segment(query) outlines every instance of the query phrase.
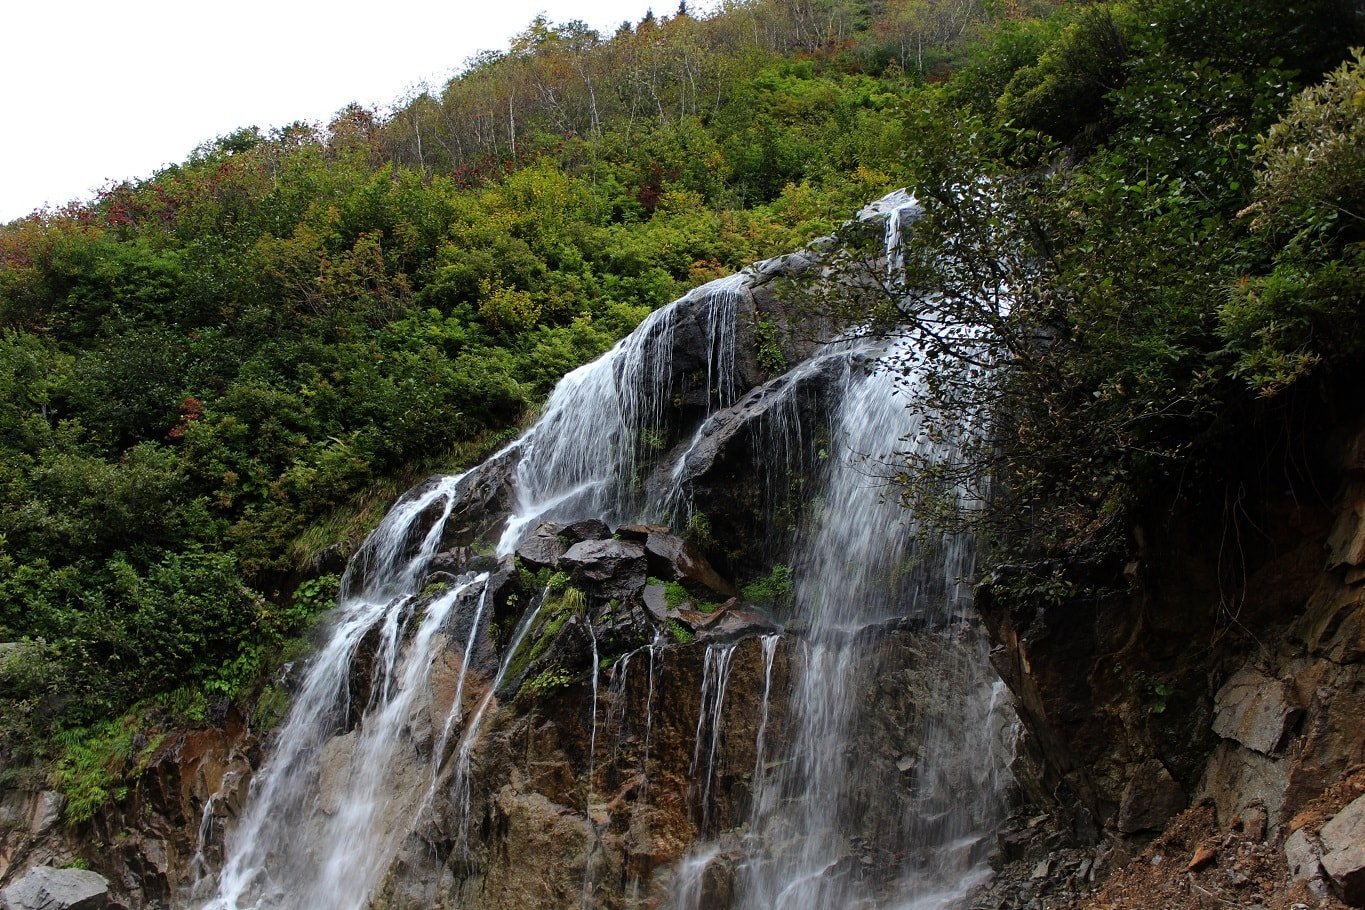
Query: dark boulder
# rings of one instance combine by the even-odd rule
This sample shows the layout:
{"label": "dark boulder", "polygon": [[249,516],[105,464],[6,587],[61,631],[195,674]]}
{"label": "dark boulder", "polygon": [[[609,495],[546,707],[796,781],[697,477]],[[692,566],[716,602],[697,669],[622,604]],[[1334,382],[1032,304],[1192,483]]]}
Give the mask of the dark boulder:
{"label": "dark boulder", "polygon": [[703,599],[709,599],[714,596],[733,597],[738,593],[731,583],[719,575],[699,550],[683,539],[660,528],[649,532],[644,543],[650,575],[669,581],[678,581],[690,593]]}
{"label": "dark boulder", "polygon": [[547,521],[539,526],[519,544],[516,550],[516,556],[532,571],[556,566],[568,547],[560,537],[561,526]]}
{"label": "dark boulder", "polygon": [[1142,764],[1129,780],[1121,796],[1117,822],[1118,830],[1125,835],[1144,831],[1160,831],[1170,819],[1186,808],[1188,801],[1185,793],[1160,760],[1151,759]]}
{"label": "dark boulder", "polygon": [[574,582],[590,593],[609,598],[628,598],[638,593],[646,581],[647,566],[644,546],[638,542],[609,539],[581,542],[573,545],[560,559],[560,566],[568,570]]}
{"label": "dark boulder", "polygon": [[645,543],[651,533],[660,532],[669,534],[670,530],[667,526],[655,524],[631,524],[619,527],[616,532],[616,536],[620,539]]}
{"label": "dark boulder", "polygon": [[465,474],[456,487],[456,500],[447,519],[442,538],[442,547],[470,546],[477,540],[495,542],[512,507],[513,484],[516,467],[520,459],[519,448],[509,448]]}
{"label": "dark boulder", "polygon": [[698,640],[705,642],[735,641],[749,636],[773,633],[779,631],[780,627],[766,612],[751,606],[740,606],[737,600],[731,600],[714,613],[701,615],[700,620],[694,624]]}
{"label": "dark boulder", "polygon": [[714,414],[695,437],[669,454],[651,478],[648,488],[652,499],[678,498],[691,504],[693,520],[705,527],[707,537],[696,539],[708,560],[731,577],[757,576],[778,560],[788,539],[782,531],[794,531],[807,504],[808,485],[820,470],[818,431],[825,420],[858,356],[832,354],[757,388],[732,407]]}
{"label": "dark boulder", "polygon": [[612,536],[610,528],[600,519],[591,518],[574,522],[564,527],[559,531],[559,535],[570,545],[586,541],[605,540]]}

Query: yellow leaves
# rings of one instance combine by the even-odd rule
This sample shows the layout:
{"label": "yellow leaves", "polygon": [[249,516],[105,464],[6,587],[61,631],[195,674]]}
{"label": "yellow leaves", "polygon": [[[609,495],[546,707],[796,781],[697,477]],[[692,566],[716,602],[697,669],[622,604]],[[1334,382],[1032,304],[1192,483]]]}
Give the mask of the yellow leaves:
{"label": "yellow leaves", "polygon": [[264,235],[256,241],[253,251],[262,274],[272,283],[285,299],[302,304],[315,313],[327,312],[336,302],[365,300],[388,303],[408,298],[411,289],[406,274],[389,269],[384,257],[381,231],[362,233],[349,248],[334,253],[327,249],[324,238],[307,223],[298,226],[292,236],[283,239]]}
{"label": "yellow leaves", "polygon": [[484,279],[480,284],[481,296],[479,310],[480,314],[494,330],[507,335],[514,335],[532,328],[540,319],[542,307],[527,291],[501,286],[494,287],[489,279]]}
{"label": "yellow leaves", "polygon": [[664,214],[685,214],[698,212],[707,209],[705,201],[701,194],[690,190],[679,188],[670,188],[662,193],[655,211]]}

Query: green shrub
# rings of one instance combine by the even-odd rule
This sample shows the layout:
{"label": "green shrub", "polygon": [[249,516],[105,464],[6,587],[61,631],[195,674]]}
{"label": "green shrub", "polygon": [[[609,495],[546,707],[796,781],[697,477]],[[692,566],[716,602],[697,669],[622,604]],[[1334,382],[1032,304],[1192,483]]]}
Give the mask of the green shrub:
{"label": "green shrub", "polygon": [[665,625],[671,637],[675,643],[682,645],[689,645],[695,641],[695,636],[693,632],[676,619],[669,618],[665,620]]}
{"label": "green shrub", "polygon": [[550,692],[567,686],[572,683],[574,676],[567,671],[556,668],[544,670],[523,684],[520,691],[533,698],[540,697]]}
{"label": "green shrub", "polygon": [[745,601],[771,609],[790,607],[794,601],[795,590],[793,576],[790,567],[780,564],[774,566],[767,576],[757,579],[742,588],[741,596]]}
{"label": "green shrub", "polygon": [[1106,114],[1106,96],[1124,83],[1128,46],[1124,27],[1110,6],[1096,5],[1081,10],[1076,21],[1069,23],[1044,51],[1035,63],[1017,70],[998,98],[997,108],[1000,119],[1023,128],[1041,131],[1062,142],[1072,141],[1085,129],[1099,124]]}

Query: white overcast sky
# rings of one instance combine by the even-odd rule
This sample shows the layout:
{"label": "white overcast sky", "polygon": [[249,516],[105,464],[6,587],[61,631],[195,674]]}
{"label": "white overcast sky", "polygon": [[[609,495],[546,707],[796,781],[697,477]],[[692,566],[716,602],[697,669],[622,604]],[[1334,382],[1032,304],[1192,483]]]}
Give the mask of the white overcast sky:
{"label": "white overcast sky", "polygon": [[673,13],[677,0],[341,0],[233,0],[213,3],[191,0],[0,0],[0,96],[6,128],[0,140],[0,224],[44,206],[87,197],[108,180],[148,176],[162,165],[181,160],[198,144],[244,126],[272,127],[300,120],[323,122],[350,101],[384,108],[422,83],[439,85],[480,49],[501,49],[540,12],[557,22],[579,18],[608,33],[625,19],[637,20],[652,6],[660,16]]}

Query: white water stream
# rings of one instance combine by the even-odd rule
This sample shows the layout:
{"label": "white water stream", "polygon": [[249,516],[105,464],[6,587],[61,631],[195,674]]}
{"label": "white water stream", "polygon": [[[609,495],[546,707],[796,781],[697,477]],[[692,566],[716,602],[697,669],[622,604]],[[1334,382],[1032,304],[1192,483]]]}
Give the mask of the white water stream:
{"label": "white water stream", "polygon": [[[209,910],[256,908],[353,910],[362,906],[407,829],[401,816],[410,795],[393,787],[401,753],[431,731],[412,728],[414,701],[427,696],[426,681],[440,643],[438,632],[449,615],[482,588],[486,575],[467,579],[427,603],[423,615],[415,617],[415,589],[439,541],[461,477],[449,477],[405,497],[390,512],[349,568],[325,644],[310,661],[267,763],[253,779],[245,815],[228,837],[227,859]],[[380,638],[368,662],[373,680],[359,725],[342,736],[352,713],[351,686],[363,640]],[[414,621],[419,625],[410,637],[402,633]]]}
{"label": "white water stream", "polygon": [[[907,379],[863,367],[870,348],[850,343],[798,365],[771,394],[790,397],[815,370],[841,363],[843,378],[826,427],[806,426],[794,399],[776,401],[768,427],[766,475],[759,478],[775,497],[817,430],[829,434],[807,515],[790,558],[796,590],[788,621],[802,634],[762,639],[763,688],[750,809],[734,876],[736,910],[943,910],[958,907],[967,888],[986,874],[984,840],[998,818],[1009,744],[1003,742],[1006,710],[986,661],[981,636],[963,620],[974,552],[965,537],[918,542],[914,518],[898,503],[892,473],[919,426],[896,387]],[[465,714],[466,677],[488,614],[487,575],[466,576],[437,596],[418,597],[418,589],[457,497],[462,476],[443,479],[401,499],[352,562],[325,641],[303,673],[289,713],[252,785],[244,816],[230,833],[216,893],[204,910],[362,910],[418,818],[431,804],[455,730],[452,782],[458,852],[468,859],[476,748],[512,661],[536,624],[546,595],[532,601],[500,656],[498,669],[473,711]],[[604,356],[562,379],[537,422],[501,455],[516,452],[511,509],[497,552],[508,555],[529,530],[544,520],[663,518],[682,506],[684,468],[709,424],[701,419],[664,492],[653,502],[643,500],[640,474],[668,432],[676,393],[673,349],[678,332],[700,332],[704,346],[701,418],[729,407],[740,393],[735,347],[749,272],[706,285],[656,313]],[[915,785],[889,839],[897,846],[894,875],[866,876],[855,854],[857,767],[850,763],[860,705],[876,649],[869,646],[870,626],[911,615],[942,640],[923,672],[932,702],[912,717],[922,748],[909,770]],[[692,793],[703,837],[718,824],[712,809],[735,643],[708,646],[692,762]],[[680,908],[701,908],[704,872],[737,842],[732,837],[699,844],[678,866],[673,903]],[[592,697],[585,807],[592,822],[598,737],[621,725],[609,715],[599,731],[597,637],[592,634]],[[663,637],[648,646],[648,692],[638,801],[647,800],[654,703]],[[887,262],[897,262],[900,229],[917,214],[910,196],[894,194],[870,208],[887,222]],[[430,705],[432,667],[447,650],[461,655],[453,702],[434,715]],[[786,696],[787,729],[781,742],[769,742],[769,701]],[[791,693],[772,692],[775,656],[784,641],[789,653]],[[592,906],[594,842],[583,871],[581,906]],[[363,706],[350,704],[356,672],[369,667]],[[611,686],[625,686],[628,658],[613,668]],[[465,641],[452,642],[450,630],[468,625]],[[929,458],[952,458],[952,451],[925,451]]]}

